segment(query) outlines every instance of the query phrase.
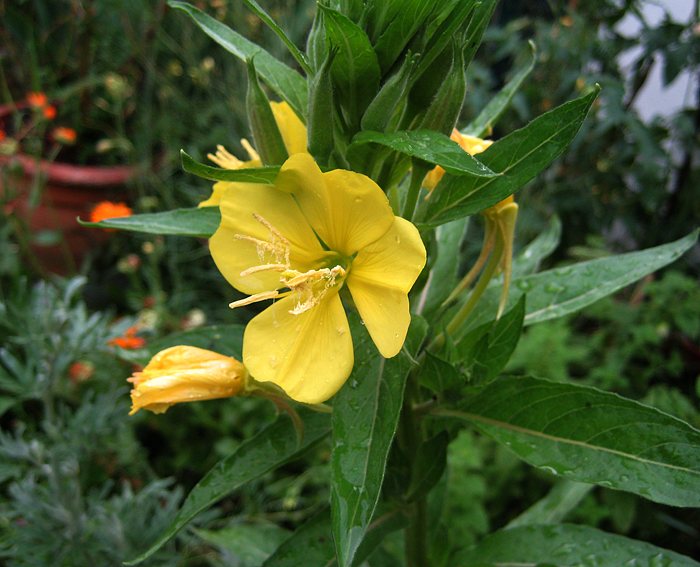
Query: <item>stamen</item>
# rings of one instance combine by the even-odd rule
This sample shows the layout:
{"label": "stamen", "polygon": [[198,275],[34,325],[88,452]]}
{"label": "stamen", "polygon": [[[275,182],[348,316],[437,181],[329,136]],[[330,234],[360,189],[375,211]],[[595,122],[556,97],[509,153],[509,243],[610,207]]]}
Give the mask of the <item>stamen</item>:
{"label": "stamen", "polygon": [[243,138],[241,140],[241,144],[248,154],[251,160],[260,160],[260,156],[252,146],[247,139]]}
{"label": "stamen", "polygon": [[283,264],[262,264],[264,265],[254,266],[240,272],[240,276],[243,277],[256,273],[266,271],[276,271],[283,272],[287,270],[287,266]]}
{"label": "stamen", "polygon": [[229,306],[232,310],[233,309],[247,305],[257,302],[262,301],[269,299],[277,298],[281,294],[276,290],[272,290],[274,291],[261,292],[236,301],[230,303]]}
{"label": "stamen", "polygon": [[221,167],[225,169],[239,169],[244,163],[225,149],[224,145],[217,145],[217,149],[216,154],[207,153],[207,158]]}

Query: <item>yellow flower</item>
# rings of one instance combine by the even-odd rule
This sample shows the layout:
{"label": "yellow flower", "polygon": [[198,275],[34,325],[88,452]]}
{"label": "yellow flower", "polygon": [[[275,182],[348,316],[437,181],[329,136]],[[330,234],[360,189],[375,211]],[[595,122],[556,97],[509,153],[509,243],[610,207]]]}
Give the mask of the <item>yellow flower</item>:
{"label": "yellow flower", "polygon": [[337,169],[323,174],[309,154],[299,153],[289,158],[282,167],[274,186],[240,183],[224,195],[220,205],[222,217],[220,226],[210,241],[211,253],[220,271],[234,287],[252,296],[230,305],[235,307],[267,299],[278,300],[249,322],[244,335],[243,359],[252,376],[258,381],[275,383],[296,401],[319,404],[334,395],[350,374],[353,364],[353,348],[347,319],[338,292],[346,284],[375,345],[384,357],[393,357],[401,350],[410,321],[408,293],[425,264],[426,252],[417,229],[408,221],[394,215],[383,191],[369,177],[350,171]]}
{"label": "yellow flower", "polygon": [[211,351],[195,347],[182,345],[165,349],[156,354],[141,372],[136,372],[127,380],[133,384],[131,394],[132,406],[130,416],[142,408],[157,413],[162,413],[175,403],[207,400],[235,396],[245,387],[247,372],[244,366],[234,358]]}
{"label": "yellow flower", "polygon": [[[306,127],[286,102],[271,102],[270,105],[288,154],[306,153],[307,135]],[[241,143],[248,154],[249,159],[245,161],[241,160],[226,150],[224,146],[218,144],[216,154],[207,154],[208,158],[222,168],[227,169],[256,168],[262,165],[259,155],[246,139],[242,139]],[[207,199],[199,203],[198,207],[218,206],[225,191],[234,186],[236,182],[225,182],[221,181],[214,184],[212,195]]]}

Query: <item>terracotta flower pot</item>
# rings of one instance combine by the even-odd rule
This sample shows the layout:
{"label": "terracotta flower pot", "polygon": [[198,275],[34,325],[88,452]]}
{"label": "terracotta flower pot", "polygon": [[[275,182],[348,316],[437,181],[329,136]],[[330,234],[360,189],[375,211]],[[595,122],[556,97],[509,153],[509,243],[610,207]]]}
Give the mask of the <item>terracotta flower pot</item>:
{"label": "terracotta flower pot", "polygon": [[[87,220],[91,209],[96,203],[106,200],[124,200],[126,191],[125,184],[137,174],[136,166],[112,166],[106,167],[82,166],[36,159],[30,156],[20,154],[9,157],[0,156],[0,169],[9,169],[0,173],[0,193],[3,201],[12,198],[6,205],[5,214],[15,213],[25,221],[29,234],[32,252],[44,270],[64,275],[75,270],[91,247],[110,236],[103,231],[81,227],[76,221],[77,216]],[[33,237],[42,232],[50,231],[61,236],[58,242],[38,243]],[[29,201],[32,188],[36,182],[41,183],[39,203],[33,207]],[[14,168],[21,170],[15,173]]]}

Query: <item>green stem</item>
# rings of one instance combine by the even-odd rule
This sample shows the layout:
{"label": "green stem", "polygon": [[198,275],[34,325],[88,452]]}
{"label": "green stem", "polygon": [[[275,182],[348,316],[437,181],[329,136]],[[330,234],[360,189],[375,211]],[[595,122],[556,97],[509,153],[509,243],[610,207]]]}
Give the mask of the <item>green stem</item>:
{"label": "green stem", "polygon": [[421,164],[414,160],[411,175],[410,183],[404,205],[402,216],[408,220],[412,220],[414,215],[420,191],[424,177],[429,169],[425,165]]}
{"label": "green stem", "polygon": [[501,238],[496,238],[494,249],[485,268],[469,298],[449,322],[445,328],[444,332],[439,334],[429,345],[428,350],[438,350],[445,344],[445,335],[452,335],[460,328],[471,313],[486,289],[491,280],[494,276],[499,266],[502,255],[503,255],[504,243]]}
{"label": "green stem", "polygon": [[[418,372],[411,372],[408,379],[398,434],[398,442],[409,463],[412,477],[415,471],[417,451],[423,440],[423,433],[420,422],[414,410],[414,404],[419,401],[419,395]],[[405,541],[404,546],[407,567],[424,567],[428,565],[427,546],[427,502],[425,496],[420,496],[409,503],[410,524],[405,528],[404,537]]]}

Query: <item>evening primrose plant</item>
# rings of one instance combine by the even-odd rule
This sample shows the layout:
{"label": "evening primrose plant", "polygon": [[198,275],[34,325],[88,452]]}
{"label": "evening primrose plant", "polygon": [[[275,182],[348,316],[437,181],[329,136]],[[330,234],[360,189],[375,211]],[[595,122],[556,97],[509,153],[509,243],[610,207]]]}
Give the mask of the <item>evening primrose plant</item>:
{"label": "evening primrose plant", "polygon": [[[277,34],[296,62],[291,68],[220,21],[186,2],[169,2],[248,68],[246,102],[252,141],[243,143],[248,156],[235,156],[220,146],[211,156],[211,166],[182,153],[184,170],[215,182],[212,196],[197,207],[102,221],[100,227],[208,238],[211,255],[223,278],[246,296],[221,307],[254,311],[246,327],[231,326],[233,350],[224,353],[192,348],[206,342],[207,329],[180,336],[181,345],[159,353],[131,378],[133,409],[164,411],[173,404],[223,397],[264,396],[284,410],[279,418],[214,467],[191,492],[169,528],[131,564],[146,560],[195,516],[247,482],[300,457],[317,444],[328,445],[329,504],[268,554],[263,565],[413,566],[531,564],[581,565],[698,565],[673,552],[583,526],[560,523],[585,494],[580,483],[624,491],[670,506],[700,506],[700,431],[651,407],[572,382],[551,382],[531,376],[502,376],[523,327],[570,314],[672,262],[695,243],[697,234],[651,249],[535,273],[535,267],[551,252],[554,235],[545,232],[514,258],[518,207],[512,195],[550,165],[572,141],[596,99],[597,85],[508,135],[494,134],[494,125],[534,65],[534,52],[479,115],[462,121],[461,109],[468,90],[465,74],[495,7],[496,1],[320,0],[303,52],[255,0],[244,0],[249,9]],[[447,450],[462,428],[473,428],[503,445],[528,464],[567,480],[532,510],[513,510],[514,522],[466,549],[450,533],[454,520],[444,513]],[[462,257],[468,218],[484,225],[483,248],[476,258]],[[212,344],[223,328],[211,329]],[[555,505],[556,515],[539,512]]]}

